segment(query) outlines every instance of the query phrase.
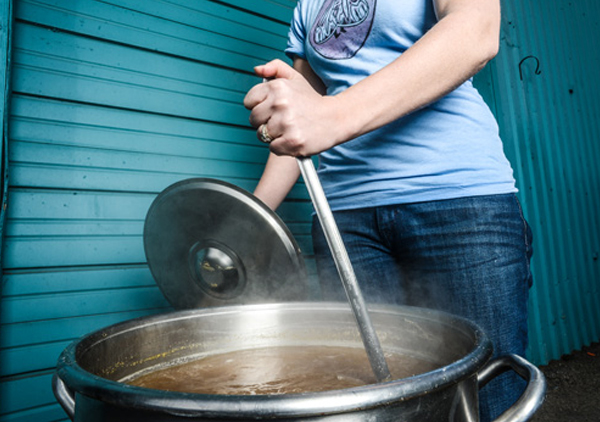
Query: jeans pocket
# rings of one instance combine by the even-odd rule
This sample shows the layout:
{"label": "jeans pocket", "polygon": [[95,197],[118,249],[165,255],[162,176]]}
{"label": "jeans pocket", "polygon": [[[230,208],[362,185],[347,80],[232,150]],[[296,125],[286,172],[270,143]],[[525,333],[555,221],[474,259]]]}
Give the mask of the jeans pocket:
{"label": "jeans pocket", "polygon": [[527,271],[526,280],[530,289],[533,284],[533,276],[531,270],[531,260],[534,252],[533,245],[534,238],[533,236],[533,232],[524,215],[523,209],[519,200],[515,194],[515,199],[519,209],[520,217],[522,221],[523,225],[523,232],[525,248],[526,258]]}

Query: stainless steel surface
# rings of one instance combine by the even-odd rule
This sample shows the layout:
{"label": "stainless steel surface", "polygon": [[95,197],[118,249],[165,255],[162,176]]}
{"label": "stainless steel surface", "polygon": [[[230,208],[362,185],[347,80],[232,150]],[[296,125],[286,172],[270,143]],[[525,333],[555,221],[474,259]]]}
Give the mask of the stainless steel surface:
{"label": "stainless steel surface", "polygon": [[391,378],[387,363],[376,332],[374,329],[351,263],[326,197],[311,158],[297,158],[298,164],[306,185],[318,218],[321,224],[348,299],[354,313],[371,366],[376,377],[381,382]]}
{"label": "stainless steel surface", "polygon": [[158,195],[149,209],[144,226],[144,246],[149,266],[157,284],[166,298],[175,308],[180,309],[233,304],[303,300],[307,290],[307,277],[303,258],[295,239],[278,216],[256,198],[240,188],[222,181],[203,178],[194,178],[181,181],[170,186]]}
{"label": "stainless steel surface", "polygon": [[488,364],[478,375],[478,382],[481,388],[494,378],[499,375],[508,370],[513,370],[523,378],[528,381],[527,387],[515,405],[501,414],[494,422],[524,422],[530,420],[543,402],[545,397],[547,385],[543,373],[535,366],[521,357],[516,355],[507,355],[496,359]]}
{"label": "stainless steel surface", "polygon": [[[362,342],[349,306],[341,303],[288,303],[225,307],[177,312],[134,320],[102,329],[75,342],[65,349],[58,361],[55,391],[64,391],[57,399],[69,409],[75,408],[75,422],[232,421],[271,420],[275,421],[380,422],[446,421],[451,422],[471,422],[477,420],[478,374],[491,356],[491,344],[484,334],[471,322],[450,315],[419,308],[378,306],[371,309],[371,316],[386,351],[410,355],[444,365],[440,369],[408,378],[356,388],[318,393],[265,396],[226,396],[177,393],[127,386],[119,382],[135,374],[212,354],[261,347],[324,345],[361,348]],[[520,399],[516,406],[532,409],[539,405],[540,394]],[[487,380],[497,374],[494,370],[482,377]],[[514,422],[521,419],[505,419]]]}
{"label": "stainless steel surface", "polygon": [[75,417],[75,400],[74,393],[69,389],[58,375],[59,374],[54,374],[52,380],[52,386],[53,392],[57,400],[67,415],[73,421]]}

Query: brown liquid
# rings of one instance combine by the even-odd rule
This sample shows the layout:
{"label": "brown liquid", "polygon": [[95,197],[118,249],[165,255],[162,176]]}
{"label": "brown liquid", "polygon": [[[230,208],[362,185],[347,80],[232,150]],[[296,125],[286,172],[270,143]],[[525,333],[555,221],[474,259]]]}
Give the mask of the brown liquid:
{"label": "brown liquid", "polygon": [[[356,348],[313,346],[279,347],[244,350],[211,356],[147,374],[128,382],[133,385],[155,389],[194,393],[228,395],[256,395],[316,392],[354,387],[377,383],[364,350]],[[394,379],[404,378],[437,369],[439,365],[398,354],[386,354],[386,359],[391,373]]]}

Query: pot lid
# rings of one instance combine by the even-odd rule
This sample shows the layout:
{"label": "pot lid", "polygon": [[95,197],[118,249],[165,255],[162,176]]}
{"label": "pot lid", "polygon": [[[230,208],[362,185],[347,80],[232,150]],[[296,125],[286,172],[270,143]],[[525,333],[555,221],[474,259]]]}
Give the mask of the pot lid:
{"label": "pot lid", "polygon": [[153,202],[147,214],[144,229],[144,247],[149,267],[156,282],[165,297],[175,309],[215,306],[230,304],[259,303],[305,299],[308,284],[304,261],[299,247],[289,230],[278,216],[258,199],[243,189],[219,180],[204,178],[192,178],[175,183],[160,193]]}

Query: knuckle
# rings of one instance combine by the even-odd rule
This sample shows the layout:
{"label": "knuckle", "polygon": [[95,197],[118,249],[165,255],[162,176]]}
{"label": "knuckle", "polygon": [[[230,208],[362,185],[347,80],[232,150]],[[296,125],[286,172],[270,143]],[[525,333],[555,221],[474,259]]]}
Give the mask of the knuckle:
{"label": "knuckle", "polygon": [[305,142],[303,142],[300,138],[296,137],[292,137],[288,139],[288,141],[289,149],[295,153],[302,153],[305,148]]}
{"label": "knuckle", "polygon": [[275,95],[283,96],[287,95],[289,89],[288,83],[285,79],[279,78],[280,79],[275,79],[269,82],[270,86],[269,86],[272,91]]}

